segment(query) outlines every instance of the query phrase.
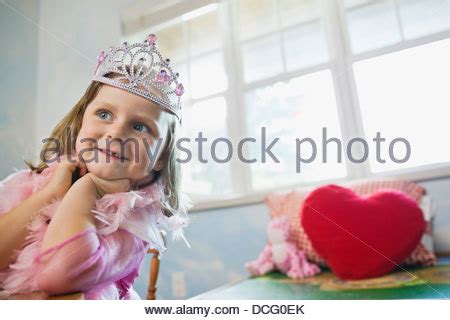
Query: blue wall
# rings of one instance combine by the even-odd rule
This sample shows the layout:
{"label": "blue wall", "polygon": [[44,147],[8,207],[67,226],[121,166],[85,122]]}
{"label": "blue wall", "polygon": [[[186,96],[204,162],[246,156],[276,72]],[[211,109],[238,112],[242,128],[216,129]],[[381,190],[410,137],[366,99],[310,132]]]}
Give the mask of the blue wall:
{"label": "blue wall", "polygon": [[33,21],[38,21],[38,1],[24,1],[14,1],[14,7],[20,10],[20,14],[0,3],[0,39],[1,43],[0,58],[0,151],[1,158],[0,165],[0,177],[4,177],[13,171],[13,167],[21,167],[24,163],[23,159],[35,158],[34,145],[36,94],[38,31],[35,25],[21,15],[25,15]]}
{"label": "blue wall", "polygon": [[[268,209],[262,204],[237,207],[191,213],[191,222],[185,234],[191,246],[190,250],[182,240],[175,242],[169,241],[167,250],[161,261],[160,273],[157,284],[157,299],[185,299],[247,276],[247,272],[244,268],[244,263],[254,259],[265,245],[266,239],[265,229],[268,221]],[[149,276],[150,256],[149,254],[144,262],[141,274],[135,284],[135,290],[145,299]],[[185,273],[186,291],[184,296],[174,294],[172,290],[172,272],[180,272]]]}

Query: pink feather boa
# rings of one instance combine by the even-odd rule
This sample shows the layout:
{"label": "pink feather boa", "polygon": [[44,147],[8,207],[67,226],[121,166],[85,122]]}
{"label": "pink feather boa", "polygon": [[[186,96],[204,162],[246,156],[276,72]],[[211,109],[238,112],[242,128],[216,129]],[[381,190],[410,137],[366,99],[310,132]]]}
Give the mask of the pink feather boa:
{"label": "pink feather boa", "polygon": [[[128,231],[147,243],[148,248],[155,248],[160,252],[159,259],[167,249],[161,233],[171,232],[174,240],[181,237],[190,249],[190,245],[184,236],[183,228],[187,226],[189,221],[186,213],[193,204],[185,194],[181,202],[183,205],[178,213],[170,217],[164,215],[161,206],[160,200],[163,194],[163,186],[158,182],[138,191],[132,191],[106,195],[96,201],[93,212],[98,233],[104,235],[111,234],[120,228]],[[22,249],[14,251],[14,263],[4,270],[0,270],[0,299],[18,292],[31,292],[37,290],[33,266],[33,260],[40,252],[41,244],[49,222],[53,216],[61,199],[53,199],[51,203],[41,209],[40,213],[27,227],[29,231]],[[52,173],[57,166],[56,162],[51,164],[40,174],[35,173],[28,169],[18,170],[0,182],[0,214],[9,211],[33,193],[40,190],[47,184]],[[32,299],[40,299],[44,297],[37,296]]]}

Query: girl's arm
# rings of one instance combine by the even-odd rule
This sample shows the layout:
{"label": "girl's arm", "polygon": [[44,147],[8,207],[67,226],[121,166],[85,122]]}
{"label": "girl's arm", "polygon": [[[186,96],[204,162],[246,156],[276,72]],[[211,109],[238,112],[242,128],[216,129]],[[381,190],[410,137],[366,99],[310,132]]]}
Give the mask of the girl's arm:
{"label": "girl's arm", "polygon": [[41,252],[49,248],[62,242],[72,236],[78,233],[91,228],[95,229],[95,225],[91,210],[93,209],[97,196],[96,186],[89,177],[89,175],[85,175],[85,176],[76,181],[61,201],[47,229],[42,243]]}
{"label": "girl's arm", "polygon": [[0,270],[5,268],[14,261],[11,260],[14,250],[19,250],[23,244],[28,233],[27,226],[38,214],[39,210],[51,202],[54,195],[45,188],[32,194],[17,206],[3,214],[0,215]]}
{"label": "girl's arm", "polygon": [[127,191],[130,187],[130,183],[129,179],[124,179],[106,180],[98,177],[91,173],[87,173],[73,184],[62,200],[57,209],[52,220],[49,225],[43,240],[41,251],[44,251],[49,248],[62,242],[75,234],[82,232],[89,229],[95,229],[94,217],[91,213],[97,199],[108,193],[113,193]]}
{"label": "girl's arm", "polygon": [[[61,156],[59,162],[51,165],[55,167],[47,184],[44,188],[32,194],[33,186],[33,178],[30,171],[21,171],[5,179],[0,188],[0,270],[7,267],[11,263],[14,250],[21,248],[27,235],[27,225],[39,214],[39,210],[57,198],[61,198],[65,194],[72,184],[72,174],[76,168],[80,168],[80,174],[82,175],[87,171],[85,165],[76,158],[68,159],[68,156]],[[32,181],[28,183],[23,181]]]}
{"label": "girl's arm", "polygon": [[78,291],[84,291],[107,282],[114,282],[132,273],[139,265],[145,253],[143,241],[124,230],[119,230],[107,236],[98,235],[91,212],[96,200],[103,195],[106,189],[108,193],[119,192],[121,188],[127,185],[120,181],[105,181],[89,173],[73,185],[62,200],[45,234],[40,253],[35,262],[40,263],[37,267],[37,283],[39,288],[49,294],[59,294]]}
{"label": "girl's arm", "polygon": [[122,280],[122,284],[131,284],[137,275],[146,252],[146,243],[126,230],[120,229],[106,236],[98,234],[95,229],[88,229],[73,236],[62,243],[43,252],[35,258],[36,282],[38,290],[44,291],[47,295],[56,295],[100,289],[106,285]]}

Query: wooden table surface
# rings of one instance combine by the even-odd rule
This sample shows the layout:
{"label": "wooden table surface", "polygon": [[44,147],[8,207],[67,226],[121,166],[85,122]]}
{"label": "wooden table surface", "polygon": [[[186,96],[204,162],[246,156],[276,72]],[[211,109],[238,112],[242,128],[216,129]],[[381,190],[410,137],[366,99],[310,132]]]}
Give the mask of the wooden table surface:
{"label": "wooden table surface", "polygon": [[226,285],[200,295],[190,298],[195,300],[200,299],[243,299],[266,300],[327,299],[348,299],[352,300],[365,299],[437,299],[450,298],[450,258],[440,258],[437,266],[421,268],[409,268],[405,270],[398,270],[382,277],[356,281],[346,281],[338,279],[329,271],[325,271],[314,277],[296,280],[290,278],[279,272],[274,272],[261,276],[245,278],[235,283]]}

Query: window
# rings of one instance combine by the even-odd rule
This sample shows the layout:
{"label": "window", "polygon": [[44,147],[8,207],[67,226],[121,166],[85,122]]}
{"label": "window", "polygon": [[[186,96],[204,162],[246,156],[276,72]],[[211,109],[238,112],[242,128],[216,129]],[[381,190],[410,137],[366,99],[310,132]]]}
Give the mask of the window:
{"label": "window", "polygon": [[386,0],[382,1],[368,0],[343,0],[346,11],[348,29],[350,36],[353,53],[358,53],[398,43],[402,41],[409,40],[450,29],[450,1],[446,0]]}
{"label": "window", "polygon": [[[163,54],[172,58],[186,86],[184,135],[193,141],[200,130],[208,140],[203,146],[203,155],[207,163],[197,158],[198,144],[191,143],[192,161],[183,165],[184,188],[198,204],[203,199],[240,197],[281,187],[295,186],[339,179],[359,178],[372,175],[427,168],[442,164],[450,166],[450,154],[445,147],[447,132],[445,107],[450,99],[448,87],[450,75],[450,0],[228,0],[218,1],[196,0],[166,8],[147,14],[146,24],[124,36],[127,41],[142,41],[149,32],[157,33]],[[327,128],[327,137],[341,139],[345,155],[345,146],[353,137],[363,137],[369,144],[369,161],[359,164],[352,163],[345,156],[339,161],[334,144],[327,147],[327,163],[322,162],[324,154],[322,128]],[[235,159],[223,164],[212,160],[212,141],[221,136],[233,142],[235,156],[237,142],[244,137],[255,137],[257,142],[244,144],[244,157],[258,159],[255,163],[243,163]],[[296,138],[311,138],[317,142],[317,161],[302,164],[301,173],[296,173]],[[411,158],[405,163],[397,163],[389,158],[389,141],[402,136],[411,144]],[[269,159],[262,164],[260,151],[263,127],[268,141],[280,138],[272,150],[280,162]],[[379,131],[387,141],[381,145],[380,155],[386,162],[378,161],[372,142]],[[215,157],[226,158],[225,144],[216,143]],[[398,157],[407,152],[407,147],[398,143],[391,151]],[[312,148],[306,147],[299,153],[307,157],[313,153]],[[171,17],[167,12],[177,13]]]}
{"label": "window", "polygon": [[[295,174],[296,166],[296,138],[310,137],[315,141],[321,141],[322,127],[327,127],[327,135],[335,137],[341,137],[332,79],[330,70],[325,70],[294,78],[286,82],[280,82],[248,91],[245,96],[247,125],[249,136],[254,137],[261,137],[260,128],[267,128],[267,141],[277,137],[280,139],[273,152],[279,159],[280,163],[269,161],[263,164],[260,155],[260,141],[254,145],[251,155],[258,160],[251,168],[252,186],[253,190],[270,189],[274,184],[274,178],[279,185],[291,185],[298,184],[300,176],[303,183],[345,177],[346,173],[345,162],[338,163],[336,158],[328,156],[329,161],[325,163],[314,162],[302,164],[299,174]],[[300,147],[302,159],[309,159],[313,151],[310,144],[302,144],[306,149]],[[321,148],[318,148],[317,158],[322,158]]]}
{"label": "window", "polygon": [[[370,160],[370,174],[450,162],[450,154],[444,146],[448,132],[445,120],[446,110],[450,96],[446,83],[450,81],[450,65],[449,61],[450,47],[449,31],[450,27],[450,1],[407,0],[385,1],[370,1],[344,0],[344,5],[351,45],[354,77],[365,137],[375,137],[378,131],[391,138],[404,137],[411,144],[411,155],[406,163],[395,163],[388,155],[388,141],[380,146],[383,161],[377,160],[374,152]],[[408,152],[404,144],[399,144],[392,150],[400,159]]]}
{"label": "window", "polygon": [[322,23],[320,6],[318,1],[268,0],[263,1],[257,0],[242,0],[236,2],[237,7],[238,27],[236,38],[240,40],[240,45],[244,78],[246,83],[313,66],[328,62],[329,56]]}
{"label": "window", "polygon": [[[354,67],[362,118],[366,135],[370,137],[375,137],[377,130],[385,136],[406,138],[414,148],[410,159],[405,163],[395,163],[387,157],[386,163],[382,163],[372,158],[370,164],[373,172],[380,172],[388,170],[409,168],[424,165],[446,162],[450,161],[450,149],[445,147],[450,133],[448,125],[447,109],[450,98],[450,93],[448,85],[450,81],[450,39],[447,39],[385,55],[356,62]],[[403,146],[397,153],[401,159],[406,151]],[[387,152],[388,145],[385,143],[383,153]]]}

